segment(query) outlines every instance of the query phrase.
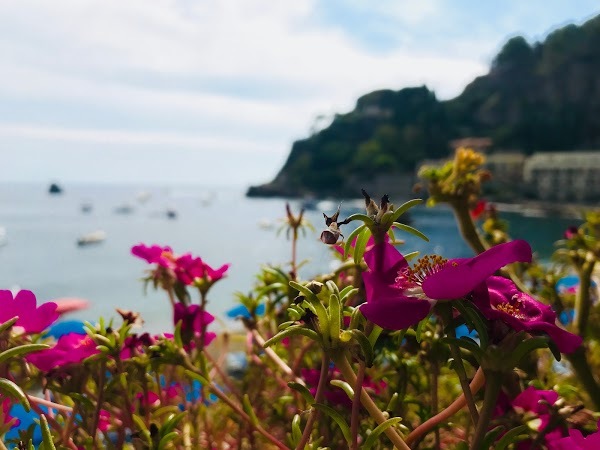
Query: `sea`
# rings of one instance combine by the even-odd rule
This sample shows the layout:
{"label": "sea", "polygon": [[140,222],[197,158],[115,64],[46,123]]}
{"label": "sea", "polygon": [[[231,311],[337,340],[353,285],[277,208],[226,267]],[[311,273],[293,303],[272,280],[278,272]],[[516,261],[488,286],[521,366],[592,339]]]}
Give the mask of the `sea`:
{"label": "sea", "polygon": [[[96,322],[100,316],[108,319],[118,317],[115,308],[138,311],[145,321],[144,330],[155,333],[173,330],[169,301],[163,292],[145,288],[142,280],[148,267],[145,261],[131,255],[131,247],[139,243],[168,245],[178,254],[190,252],[213,267],[231,263],[227,276],[210,291],[208,309],[217,319],[216,329],[238,329],[240,325],[226,318],[226,312],[235,306],[235,292],[247,293],[251,291],[261,265],[270,264],[288,268],[291,256],[291,243],[282,229],[286,200],[246,198],[244,187],[176,186],[129,186],[65,184],[61,194],[49,194],[47,184],[0,184],[0,289],[27,289],[34,292],[39,302],[72,297],[88,299],[90,308],[70,314],[65,317]],[[396,235],[406,243],[399,249],[404,252],[436,253],[448,258],[472,256],[472,252],[461,239],[451,210],[442,205],[434,208],[419,206],[410,210],[410,224],[429,237],[429,243],[402,231]],[[333,214],[339,203],[330,200],[305,202],[288,200],[295,214],[304,206],[306,219],[315,227],[299,238],[298,261],[307,261],[300,271],[301,278],[307,280],[316,274],[332,271],[336,262],[332,250],[318,239],[324,224],[323,213]],[[553,242],[561,238],[566,227],[582,223],[575,219],[524,210],[504,213],[502,217],[510,222],[510,236],[528,240],[540,259],[547,261],[554,250]],[[361,210],[361,200],[344,200],[341,217]],[[95,232],[106,237],[98,243],[78,246],[78,239]],[[347,236],[352,230],[352,224],[341,229]],[[397,206],[407,199],[392,199]]]}

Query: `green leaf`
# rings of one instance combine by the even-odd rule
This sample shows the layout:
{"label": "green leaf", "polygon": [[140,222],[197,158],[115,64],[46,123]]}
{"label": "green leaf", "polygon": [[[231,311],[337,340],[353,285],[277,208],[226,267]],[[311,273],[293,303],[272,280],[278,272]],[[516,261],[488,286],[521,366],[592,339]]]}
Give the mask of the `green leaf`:
{"label": "green leaf", "polygon": [[408,225],[403,224],[395,221],[393,225],[397,228],[407,232],[416,236],[427,242],[429,242],[429,238],[424,234],[416,229]]}
{"label": "green leaf", "polygon": [[460,338],[460,339],[449,337],[445,337],[440,340],[442,343],[446,343],[451,345],[455,345],[459,347],[467,350],[473,354],[477,359],[479,361],[482,355],[482,350],[475,342],[470,339],[466,338]]}
{"label": "green leaf", "polygon": [[366,228],[358,235],[354,249],[353,260],[356,265],[359,265],[361,262],[369,239],[371,235],[370,229]]}
{"label": "green leaf", "polygon": [[[164,424],[160,428],[160,435],[164,436],[172,432],[182,419],[186,417],[189,413],[185,411],[178,414],[172,414]],[[158,415],[158,411],[154,414]]]}
{"label": "green leaf", "polygon": [[365,214],[364,214],[356,213],[358,214],[353,214],[349,216],[346,220],[348,222],[354,221],[355,220],[359,220],[363,222],[367,227],[373,227],[375,224],[374,220],[370,217]]}
{"label": "green leaf", "polygon": [[144,440],[147,445],[152,446],[152,441],[150,432],[146,426],[143,419],[139,416],[133,413],[131,416],[138,430],[131,430],[138,432],[138,436]]}
{"label": "green leaf", "polygon": [[319,343],[321,337],[313,330],[304,327],[304,326],[299,325],[297,326],[292,326],[278,333],[274,336],[267,340],[264,345],[265,347],[269,347],[287,337],[297,335],[303,335]]}
{"label": "green leaf", "polygon": [[340,298],[334,294],[330,296],[329,305],[329,316],[330,320],[329,327],[330,328],[329,333],[331,338],[331,342],[335,343],[339,342],[341,326],[342,322],[341,305]]}
{"label": "green leaf", "polygon": [[482,349],[486,349],[488,345],[489,341],[487,330],[487,326],[480,314],[470,303],[461,301],[453,302],[453,306],[460,312],[464,319],[469,321],[469,325],[472,325],[475,329],[479,337],[480,345]]}
{"label": "green leaf", "polygon": [[365,229],[366,229],[366,225],[362,224],[351,232],[347,237],[344,244],[344,252],[343,256],[344,258],[348,255],[354,239],[357,236]]}
{"label": "green leaf", "polygon": [[330,384],[343,390],[349,398],[351,400],[355,399],[354,398],[354,391],[351,385],[348,383],[342,380],[332,380],[331,379]]}
{"label": "green leaf", "polygon": [[165,449],[168,444],[172,442],[180,436],[178,432],[173,431],[164,435],[160,440],[158,446],[158,450],[161,450]]}
{"label": "green leaf", "polygon": [[423,333],[425,327],[429,324],[431,316],[432,313],[429,313],[424,319],[420,321],[417,327],[416,332],[416,339],[418,343],[421,343],[422,337],[422,331]]}
{"label": "green leaf", "polygon": [[293,419],[292,422],[292,439],[293,447],[296,447],[300,441],[300,440],[302,436],[302,431],[300,427],[301,420],[300,415],[296,414]]}
{"label": "green leaf", "polygon": [[495,445],[495,450],[504,450],[509,445],[523,439],[517,439],[521,435],[527,435],[528,428],[525,424],[509,430]]}
{"label": "green leaf", "polygon": [[403,214],[411,208],[419,204],[423,203],[423,199],[413,199],[406,202],[399,207],[394,211],[392,215],[391,222],[397,222],[398,218]]}
{"label": "green leaf", "polygon": [[16,322],[19,318],[20,317],[16,316],[8,320],[0,325],[0,333],[2,333],[15,324]]}
{"label": "green leaf", "polygon": [[0,391],[6,394],[19,401],[19,402],[25,409],[28,413],[30,410],[30,405],[27,397],[20,387],[12,381],[4,378],[0,378]]}
{"label": "green leaf", "polygon": [[318,298],[317,297],[308,287],[304,286],[301,284],[294,281],[290,281],[289,284],[290,286],[298,291],[303,294],[306,298],[306,299],[310,299],[318,302]]}
{"label": "green leaf", "polygon": [[381,334],[383,330],[383,328],[377,325],[374,325],[372,330],[370,334],[369,335],[369,341],[372,347],[374,347],[376,343],[378,338]]}
{"label": "green leaf", "polygon": [[355,295],[359,290],[358,288],[354,288],[352,285],[346,287],[340,291],[339,296],[342,303],[345,303],[346,298],[350,296]]}
{"label": "green leaf", "polygon": [[357,342],[361,349],[365,359],[365,363],[367,367],[371,367],[373,363],[374,357],[374,353],[373,348],[369,340],[363,332],[357,329],[351,329],[353,330],[344,331],[344,333],[349,333],[356,342]]}
{"label": "green leaf", "polygon": [[40,423],[42,435],[42,441],[45,450],[56,450],[50,430],[48,424],[47,420],[44,414],[40,414]]}
{"label": "green leaf", "polygon": [[481,447],[485,449],[489,449],[498,438],[502,432],[505,428],[505,427],[506,426],[500,425],[487,432],[482,442]]}
{"label": "green leaf", "polygon": [[350,429],[347,423],[342,415],[330,407],[326,405],[319,403],[313,403],[312,407],[326,414],[337,423],[341,430],[341,431],[349,446],[351,442],[351,436]]}
{"label": "green leaf", "polygon": [[2,364],[9,359],[17,356],[21,356],[26,354],[50,348],[50,346],[45,344],[28,344],[15,347],[11,348],[0,353],[0,364]]}
{"label": "green leaf", "polygon": [[250,418],[252,424],[255,426],[259,424],[259,421],[252,407],[248,394],[244,394],[243,399],[243,408]]}
{"label": "green leaf", "polygon": [[374,446],[378,440],[380,435],[384,432],[389,428],[398,423],[401,422],[402,419],[398,417],[394,417],[387,420],[379,425],[370,433],[362,447],[362,450],[367,450]]}
{"label": "green leaf", "polygon": [[530,338],[519,343],[515,349],[510,356],[510,361],[511,367],[517,366],[521,360],[523,358],[528,354],[536,349],[547,348],[548,344],[549,338],[545,336],[540,336],[536,337]]}
{"label": "green leaf", "polygon": [[185,369],[185,372],[187,376],[200,382],[202,385],[207,386],[210,384],[209,382],[206,378],[199,374],[190,370]]}
{"label": "green leaf", "polygon": [[315,400],[313,396],[305,385],[295,382],[288,382],[287,385],[292,389],[299,393],[304,399],[306,401],[308,405],[311,405],[315,403]]}

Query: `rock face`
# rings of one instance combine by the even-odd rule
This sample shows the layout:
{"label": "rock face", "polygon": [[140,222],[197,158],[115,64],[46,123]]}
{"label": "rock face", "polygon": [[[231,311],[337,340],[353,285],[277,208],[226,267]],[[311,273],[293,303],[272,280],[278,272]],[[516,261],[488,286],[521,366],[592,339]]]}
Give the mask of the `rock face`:
{"label": "rock face", "polygon": [[495,58],[488,74],[477,78],[467,86],[461,95],[452,100],[441,102],[436,99],[435,94],[424,86],[399,90],[383,90],[372,92],[359,98],[353,111],[336,115],[328,127],[294,143],[286,163],[273,181],[264,185],[251,187],[248,191],[249,196],[354,196],[369,183],[381,184],[384,180],[393,182],[387,189],[403,191],[412,179],[416,165],[422,160],[448,156],[448,141],[469,136],[485,136],[491,138],[496,149],[516,149],[526,153],[600,148],[600,15],[579,26],[569,25],[550,33],[545,41],[529,44],[522,36],[510,39]]}

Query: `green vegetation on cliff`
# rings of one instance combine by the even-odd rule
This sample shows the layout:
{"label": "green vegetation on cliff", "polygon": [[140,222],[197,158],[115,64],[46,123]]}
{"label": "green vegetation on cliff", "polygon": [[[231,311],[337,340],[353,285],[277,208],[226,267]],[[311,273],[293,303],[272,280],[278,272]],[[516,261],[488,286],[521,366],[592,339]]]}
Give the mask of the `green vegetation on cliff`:
{"label": "green vegetation on cliff", "polygon": [[346,195],[357,190],[356,184],[371,180],[377,175],[412,174],[417,163],[421,160],[446,156],[449,150],[448,142],[453,139],[470,136],[486,136],[493,140],[495,148],[518,150],[525,152],[600,148],[600,15],[579,26],[570,25],[552,32],[544,41],[530,45],[523,37],[514,37],[507,42],[494,60],[488,74],[477,78],[467,86],[461,95],[449,101],[438,101],[433,92],[424,87],[374,91],[359,98],[354,110],[346,114],[337,114],[329,126],[307,138],[294,143],[287,161],[273,182],[250,188],[248,195],[272,195],[301,196],[309,194],[324,195]]}

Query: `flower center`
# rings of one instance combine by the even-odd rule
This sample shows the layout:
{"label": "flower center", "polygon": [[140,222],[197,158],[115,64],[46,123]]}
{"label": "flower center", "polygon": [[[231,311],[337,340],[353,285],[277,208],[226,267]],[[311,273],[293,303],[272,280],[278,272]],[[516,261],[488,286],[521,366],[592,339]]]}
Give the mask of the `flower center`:
{"label": "flower center", "polygon": [[396,287],[402,288],[406,288],[410,286],[421,286],[424,280],[429,276],[437,272],[445,266],[448,262],[448,260],[438,255],[425,255],[424,257],[420,258],[412,268],[408,267],[401,270],[395,280]]}
{"label": "flower center", "polygon": [[521,312],[519,307],[517,306],[512,305],[508,303],[504,303],[496,305],[496,309],[510,315],[519,319],[524,319],[524,315]]}

